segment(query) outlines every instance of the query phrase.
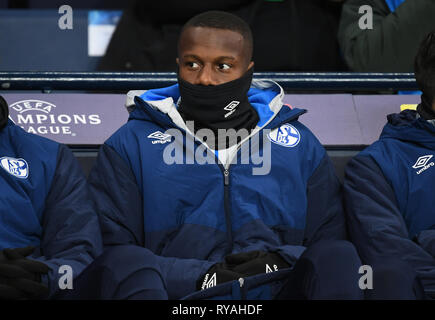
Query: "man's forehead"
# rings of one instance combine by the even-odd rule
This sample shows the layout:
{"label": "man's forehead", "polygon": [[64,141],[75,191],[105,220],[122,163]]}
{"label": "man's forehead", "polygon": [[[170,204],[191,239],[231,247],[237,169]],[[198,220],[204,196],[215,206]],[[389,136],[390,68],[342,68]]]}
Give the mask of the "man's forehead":
{"label": "man's forehead", "polygon": [[179,45],[179,54],[182,55],[198,50],[199,51],[206,51],[211,50],[219,55],[225,56],[244,55],[245,43],[243,37],[240,33],[230,30],[205,27],[187,27],[181,35]]}

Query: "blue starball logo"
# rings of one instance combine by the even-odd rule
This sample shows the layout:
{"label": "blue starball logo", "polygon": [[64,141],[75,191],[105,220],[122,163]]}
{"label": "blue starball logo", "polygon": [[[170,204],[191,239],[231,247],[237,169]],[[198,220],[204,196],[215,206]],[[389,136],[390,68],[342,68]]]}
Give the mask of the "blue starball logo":
{"label": "blue starball logo", "polygon": [[10,174],[18,178],[22,179],[26,179],[28,176],[29,172],[29,168],[27,162],[23,159],[17,159],[10,157],[3,157],[1,158],[0,159],[0,166],[6,171]]}
{"label": "blue starball logo", "polygon": [[293,126],[289,124],[283,124],[278,128],[271,131],[268,135],[269,140],[276,144],[286,147],[295,147],[300,141],[301,137],[299,131]]}

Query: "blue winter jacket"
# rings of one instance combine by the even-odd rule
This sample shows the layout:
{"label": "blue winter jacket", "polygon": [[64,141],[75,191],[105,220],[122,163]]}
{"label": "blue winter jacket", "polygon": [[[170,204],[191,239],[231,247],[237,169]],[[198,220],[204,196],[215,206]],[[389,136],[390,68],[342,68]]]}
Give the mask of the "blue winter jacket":
{"label": "blue winter jacket", "polygon": [[[195,291],[196,281],[214,264],[222,261],[227,254],[256,250],[276,251],[292,266],[308,245],[323,239],[345,239],[346,235],[340,185],[328,156],[318,140],[298,119],[306,110],[292,109],[282,103],[284,93],[281,87],[275,83],[254,81],[248,93],[250,103],[256,110],[260,118],[256,133],[240,148],[233,164],[225,166],[218,161],[215,153],[199,141],[188,140],[192,135],[183,127],[184,123],[176,108],[180,97],[178,85],[148,91],[134,98],[128,122],[109,138],[101,148],[96,164],[90,174],[89,182],[100,216],[104,245],[131,244],[145,247],[156,254],[170,299],[181,298]],[[269,174],[253,175],[253,168],[259,167],[258,157],[268,150],[270,147],[271,163]],[[169,149],[176,152],[177,146],[185,149],[179,164],[168,164],[163,160]],[[208,154],[216,162],[202,164],[195,162],[191,155],[196,154]],[[241,159],[243,146],[250,144],[257,146],[247,159]],[[276,129],[268,133],[267,129]]]}
{"label": "blue winter jacket", "polygon": [[35,246],[37,250],[29,257],[47,264],[51,269],[47,276],[42,277],[49,287],[51,296],[59,287],[58,280],[64,274],[59,272],[59,266],[68,264],[72,269],[74,278],[79,275],[82,271],[102,250],[101,235],[97,217],[90,200],[85,178],[79,165],[67,147],[42,137],[27,133],[22,129],[9,120],[8,124],[0,133],[0,249],[22,247],[30,245]]}
{"label": "blue winter jacket", "polygon": [[421,277],[426,288],[435,288],[435,229],[435,184],[435,124],[418,116],[416,111],[406,110],[398,114],[389,115],[388,120],[378,141],[374,143],[351,160],[346,169],[344,186],[346,210],[349,226],[349,235],[356,246],[363,262],[367,263],[380,256],[394,256],[410,263]]}

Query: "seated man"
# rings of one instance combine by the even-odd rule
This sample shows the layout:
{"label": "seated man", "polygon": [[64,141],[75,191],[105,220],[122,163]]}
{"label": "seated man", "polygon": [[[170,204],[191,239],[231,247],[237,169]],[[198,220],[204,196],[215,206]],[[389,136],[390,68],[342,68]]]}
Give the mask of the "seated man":
{"label": "seated man", "polygon": [[[358,284],[360,261],[351,243],[347,242],[340,185],[327,153],[316,138],[298,119],[306,111],[283,105],[284,90],[274,81],[253,81],[252,34],[244,21],[231,14],[218,11],[209,11],[194,17],[183,27],[178,44],[178,83],[172,86],[128,95],[129,121],[107,140],[100,150],[97,161],[89,176],[89,182],[98,211],[105,246],[135,245],[137,257],[130,260],[134,271],[149,269],[148,281],[156,284],[155,298],[167,296],[171,299],[235,298],[262,299],[308,298],[313,299],[358,299],[363,296]],[[131,280],[130,285],[138,291],[147,283]]]}
{"label": "seated man", "polygon": [[[407,110],[397,114],[390,114],[379,140],[367,148],[350,161],[346,170],[344,184],[346,209],[349,223],[349,233],[364,263],[370,264],[374,261],[397,259],[406,268],[412,269],[419,277],[427,293],[435,289],[435,169],[434,165],[435,145],[435,33],[431,32],[422,43],[415,60],[415,76],[418,84],[423,93],[417,111]],[[408,298],[397,292],[396,298]],[[413,281],[416,288],[419,280]],[[374,276],[377,271],[373,268]]]}
{"label": "seated man", "polygon": [[[9,109],[5,100],[0,96],[0,250],[0,299],[33,299],[50,298],[57,290],[74,287],[74,280],[82,271],[101,251],[101,236],[98,220],[89,197],[86,181],[81,169],[68,148],[55,142],[26,132],[8,119]],[[65,275],[65,282],[61,277]]]}

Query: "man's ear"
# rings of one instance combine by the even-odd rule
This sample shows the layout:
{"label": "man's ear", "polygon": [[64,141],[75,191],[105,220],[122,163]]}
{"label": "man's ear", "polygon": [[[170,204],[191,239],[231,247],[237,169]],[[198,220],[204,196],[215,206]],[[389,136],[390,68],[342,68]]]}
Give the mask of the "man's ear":
{"label": "man's ear", "polygon": [[179,67],[179,58],[177,56],[176,61],[176,62]]}
{"label": "man's ear", "polygon": [[251,69],[254,65],[254,61],[251,61],[248,66],[247,70]]}

